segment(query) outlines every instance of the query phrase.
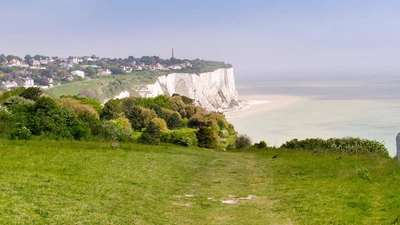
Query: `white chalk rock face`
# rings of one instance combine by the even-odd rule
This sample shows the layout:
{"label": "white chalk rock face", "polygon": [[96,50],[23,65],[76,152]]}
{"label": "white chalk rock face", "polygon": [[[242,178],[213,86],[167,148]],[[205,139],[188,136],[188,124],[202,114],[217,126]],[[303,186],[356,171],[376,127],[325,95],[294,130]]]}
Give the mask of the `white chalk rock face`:
{"label": "white chalk rock face", "polygon": [[158,77],[156,82],[153,84],[147,85],[137,88],[137,91],[141,97],[155,97],[159,95],[164,94],[171,96],[175,93],[178,94],[183,95],[195,100],[195,103],[203,107],[209,111],[223,111],[238,106],[238,94],[235,85],[233,70],[233,68],[221,68],[223,69],[218,69],[213,72],[204,73],[197,75],[198,74],[178,73],[174,73]]}

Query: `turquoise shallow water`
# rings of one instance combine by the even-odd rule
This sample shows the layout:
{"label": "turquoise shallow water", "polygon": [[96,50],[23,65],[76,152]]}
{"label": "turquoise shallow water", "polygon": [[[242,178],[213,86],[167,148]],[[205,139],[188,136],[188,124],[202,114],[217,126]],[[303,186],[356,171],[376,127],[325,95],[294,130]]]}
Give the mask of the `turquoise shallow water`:
{"label": "turquoise shallow water", "polygon": [[287,95],[304,97],[305,100],[281,109],[265,112],[256,116],[233,118],[229,119],[239,133],[248,134],[255,143],[263,139],[270,145],[278,146],[285,142],[294,138],[302,139],[314,137],[326,138],[337,137],[357,137],[376,140],[384,143],[392,157],[396,155],[395,137],[400,131],[400,77],[321,77],[292,78],[285,77],[261,81],[239,81],[237,87],[240,96],[245,95]]}

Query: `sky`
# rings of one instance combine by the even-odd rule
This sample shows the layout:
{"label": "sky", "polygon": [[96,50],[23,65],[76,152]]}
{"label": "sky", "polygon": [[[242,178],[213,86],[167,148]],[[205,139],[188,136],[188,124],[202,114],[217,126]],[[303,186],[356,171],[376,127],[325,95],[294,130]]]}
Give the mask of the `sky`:
{"label": "sky", "polygon": [[171,58],[171,48],[174,48],[175,57],[183,59],[201,59],[223,61],[232,64],[236,73],[243,77],[275,75],[339,74],[344,75],[400,75],[400,0],[394,0],[160,0],[22,0],[16,1],[0,0],[0,53],[17,55],[23,58],[26,54],[67,57],[72,56],[96,55],[100,57],[119,58],[149,56],[157,55],[163,58]]}

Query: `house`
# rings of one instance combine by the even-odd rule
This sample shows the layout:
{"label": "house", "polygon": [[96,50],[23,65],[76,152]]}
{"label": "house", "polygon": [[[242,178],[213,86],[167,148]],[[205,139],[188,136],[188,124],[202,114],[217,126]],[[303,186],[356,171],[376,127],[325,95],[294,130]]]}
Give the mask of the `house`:
{"label": "house", "polygon": [[17,88],[18,86],[18,84],[14,81],[3,81],[2,84],[4,85],[6,89]]}
{"label": "house", "polygon": [[135,65],[131,68],[133,68],[133,70],[138,71],[144,70],[143,69],[141,66]]}
{"label": "house", "polygon": [[189,61],[185,60],[183,63],[183,64],[185,68],[188,67],[192,67],[192,65]]}
{"label": "house", "polygon": [[112,74],[110,70],[108,69],[98,69],[98,74],[101,75],[108,75]]}
{"label": "house", "polygon": [[37,67],[40,66],[40,62],[38,60],[34,59],[32,59],[31,62],[31,64],[29,65]]}
{"label": "house", "polygon": [[66,62],[61,62],[59,65],[64,67],[68,69],[73,67],[73,63],[68,61]]}
{"label": "house", "polygon": [[24,62],[22,62],[20,66],[21,67],[26,68],[30,67],[28,66],[30,65]]}
{"label": "house", "polygon": [[178,65],[171,65],[167,68],[174,70],[178,70],[183,68],[182,67]]}
{"label": "house", "polygon": [[13,59],[9,61],[8,62],[7,66],[10,67],[18,67],[22,64],[21,63],[20,61],[16,59]]}
{"label": "house", "polygon": [[68,59],[68,61],[72,63],[73,64],[78,64],[84,61],[83,60],[81,57],[74,57],[70,56]]}
{"label": "house", "polygon": [[120,68],[125,72],[127,73],[131,73],[133,69],[131,68],[133,67],[127,66],[123,66],[123,64]]}
{"label": "house", "polygon": [[78,77],[84,78],[85,76],[85,75],[84,71],[77,70],[73,71],[70,73],[76,76],[80,76]]}
{"label": "house", "polygon": [[163,70],[166,68],[164,66],[159,63],[157,63],[154,65],[154,69],[157,70]]}
{"label": "house", "polygon": [[23,83],[24,82],[23,86],[27,88],[35,86],[34,85],[34,80],[29,77],[25,77],[27,78],[22,78]]}
{"label": "house", "polygon": [[47,64],[50,62],[46,59],[40,59],[39,62],[41,64]]}
{"label": "house", "polygon": [[68,76],[64,79],[71,81],[74,79],[73,76]]}

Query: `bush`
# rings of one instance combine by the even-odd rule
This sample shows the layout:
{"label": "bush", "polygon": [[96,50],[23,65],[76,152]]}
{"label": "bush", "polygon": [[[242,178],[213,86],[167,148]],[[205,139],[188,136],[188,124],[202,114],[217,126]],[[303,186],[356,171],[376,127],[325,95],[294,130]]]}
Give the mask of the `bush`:
{"label": "bush", "polygon": [[177,145],[186,146],[196,146],[198,145],[198,141],[195,133],[190,131],[189,132],[179,131],[172,131],[174,132],[170,132],[171,136],[169,142]]}
{"label": "bush", "polygon": [[140,143],[151,145],[159,145],[160,143],[161,137],[161,133],[160,128],[153,122],[151,120],[143,132],[139,139]]}
{"label": "bush", "polygon": [[369,154],[378,155],[382,156],[389,157],[388,151],[385,146],[381,143],[377,141],[357,138],[348,137],[346,138],[333,138],[325,140],[318,138],[313,138],[302,140],[294,139],[283,144],[280,148],[293,149],[303,150],[318,151],[327,151],[344,153],[349,154]]}
{"label": "bush", "polygon": [[259,149],[263,149],[267,148],[267,143],[264,141],[260,141],[259,143],[255,143],[254,146],[255,147]]}
{"label": "bush", "polygon": [[155,119],[150,120],[154,123],[159,127],[161,131],[168,131],[168,128],[166,123],[165,120],[164,120],[160,118],[153,118]]}
{"label": "bush", "polygon": [[198,147],[202,147],[206,148],[215,149],[217,148],[217,140],[216,135],[212,129],[208,127],[203,126],[196,132],[196,136],[198,141]]}
{"label": "bush", "polygon": [[236,149],[243,149],[248,147],[251,146],[252,142],[250,137],[246,135],[239,135],[236,139],[235,143]]}
{"label": "bush", "polygon": [[35,101],[38,100],[43,92],[40,88],[36,87],[30,87],[21,92],[20,95],[21,97]]}
{"label": "bush", "polygon": [[10,139],[13,140],[30,140],[31,138],[31,133],[29,129],[24,126],[18,125],[17,125],[10,134]]}

